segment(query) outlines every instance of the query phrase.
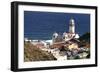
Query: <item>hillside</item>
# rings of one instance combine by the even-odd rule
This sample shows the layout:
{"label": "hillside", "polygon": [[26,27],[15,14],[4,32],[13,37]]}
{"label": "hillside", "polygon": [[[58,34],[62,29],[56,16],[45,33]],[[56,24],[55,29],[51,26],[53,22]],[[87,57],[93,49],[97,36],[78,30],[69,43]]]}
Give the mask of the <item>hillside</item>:
{"label": "hillside", "polygon": [[50,60],[48,61],[52,60],[56,60],[54,56],[51,54],[47,52],[41,50],[35,46],[30,43],[25,43],[24,46],[24,60],[25,62],[36,61],[45,61]]}

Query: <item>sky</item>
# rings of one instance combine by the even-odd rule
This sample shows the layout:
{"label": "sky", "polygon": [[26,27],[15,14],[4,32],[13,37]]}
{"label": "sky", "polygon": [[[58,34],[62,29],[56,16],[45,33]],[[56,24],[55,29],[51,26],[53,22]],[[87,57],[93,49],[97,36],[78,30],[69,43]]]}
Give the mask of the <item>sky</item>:
{"label": "sky", "polygon": [[75,21],[75,32],[79,34],[80,35],[82,35],[87,32],[90,32],[90,14],[86,14],[72,13],[67,13],[51,12],[44,12],[28,11],[24,11],[24,35],[28,37],[29,34],[31,36],[32,34],[32,37],[39,37],[37,36],[41,35],[41,37],[46,37],[47,35],[50,36],[55,32],[58,32],[60,34],[64,32],[68,32],[69,30],[69,21],[72,17]]}

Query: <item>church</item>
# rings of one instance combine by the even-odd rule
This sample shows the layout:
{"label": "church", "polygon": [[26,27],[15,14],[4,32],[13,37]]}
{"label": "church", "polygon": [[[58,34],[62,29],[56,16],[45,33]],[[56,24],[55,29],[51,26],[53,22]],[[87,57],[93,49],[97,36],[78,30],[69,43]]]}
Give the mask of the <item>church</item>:
{"label": "church", "polygon": [[[64,32],[62,36],[62,40],[64,41],[68,41],[72,39],[78,39],[79,37],[79,36],[75,31],[75,21],[72,17],[69,21],[69,31],[68,32]],[[57,39],[59,35],[56,31],[53,35],[53,38],[52,39],[54,43],[56,38]]]}

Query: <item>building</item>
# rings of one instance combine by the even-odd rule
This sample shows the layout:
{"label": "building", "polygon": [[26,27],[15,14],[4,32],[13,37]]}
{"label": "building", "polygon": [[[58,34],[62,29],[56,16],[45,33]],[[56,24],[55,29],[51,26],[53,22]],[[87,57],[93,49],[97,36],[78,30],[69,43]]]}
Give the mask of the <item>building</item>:
{"label": "building", "polygon": [[69,22],[69,32],[68,33],[64,32],[63,35],[63,40],[66,41],[67,41],[74,38],[77,39],[79,38],[79,36],[75,31],[75,22],[73,18],[71,18]]}
{"label": "building", "polygon": [[74,19],[71,18],[69,22],[69,33],[75,33],[75,23]]}
{"label": "building", "polygon": [[56,42],[57,37],[58,39],[58,34],[59,33],[55,32],[52,37],[52,41],[53,43]]}
{"label": "building", "polygon": [[69,45],[68,46],[69,50],[73,50],[74,49],[79,50],[79,42],[80,44],[79,40],[75,39],[72,39],[68,41]]}
{"label": "building", "polygon": [[52,39],[53,43],[57,42],[68,41],[74,38],[74,39],[78,39],[79,37],[79,33],[78,35],[75,31],[75,21],[72,17],[69,21],[69,31],[68,32],[64,32],[62,36],[62,37],[59,38],[59,34],[56,32],[53,34]]}

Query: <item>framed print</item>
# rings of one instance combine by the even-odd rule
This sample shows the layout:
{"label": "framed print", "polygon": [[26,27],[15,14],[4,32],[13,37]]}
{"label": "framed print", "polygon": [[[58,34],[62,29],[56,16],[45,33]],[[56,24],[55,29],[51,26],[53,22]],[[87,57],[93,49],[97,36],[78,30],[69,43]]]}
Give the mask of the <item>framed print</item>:
{"label": "framed print", "polygon": [[11,70],[14,71],[24,71],[37,70],[56,69],[70,68],[85,67],[90,67],[97,66],[97,7],[95,6],[87,6],[75,5],[55,4],[40,3],[24,2],[12,2],[11,5]]}

